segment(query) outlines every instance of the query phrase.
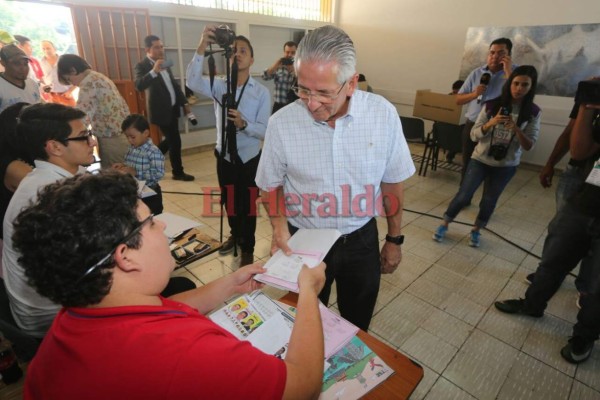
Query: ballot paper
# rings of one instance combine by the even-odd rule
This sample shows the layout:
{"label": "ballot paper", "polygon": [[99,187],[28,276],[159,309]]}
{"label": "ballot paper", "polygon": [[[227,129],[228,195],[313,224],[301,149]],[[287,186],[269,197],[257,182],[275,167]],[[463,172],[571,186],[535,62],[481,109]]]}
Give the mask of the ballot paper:
{"label": "ballot paper", "polygon": [[335,229],[300,229],[288,240],[288,245],[292,251],[291,255],[287,255],[279,250],[268,260],[264,267],[268,272],[256,275],[255,279],[266,284],[282,289],[298,292],[298,276],[303,265],[305,264],[310,267],[315,267],[323,260],[330,249],[340,237],[341,233]]}

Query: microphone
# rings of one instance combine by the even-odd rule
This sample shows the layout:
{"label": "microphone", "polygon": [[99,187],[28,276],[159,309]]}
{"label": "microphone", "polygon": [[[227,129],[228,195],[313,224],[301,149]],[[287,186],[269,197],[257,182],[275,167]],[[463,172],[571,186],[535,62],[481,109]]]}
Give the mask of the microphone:
{"label": "microphone", "polygon": [[[480,79],[480,84],[487,86],[489,84],[491,77],[492,76],[488,73],[483,73]],[[480,94],[477,98],[477,102],[478,104],[481,103],[483,95],[484,94]]]}

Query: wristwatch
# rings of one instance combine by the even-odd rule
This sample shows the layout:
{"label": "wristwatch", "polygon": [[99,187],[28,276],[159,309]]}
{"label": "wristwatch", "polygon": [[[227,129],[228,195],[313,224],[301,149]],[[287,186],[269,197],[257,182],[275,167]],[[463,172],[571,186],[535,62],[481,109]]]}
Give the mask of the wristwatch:
{"label": "wristwatch", "polygon": [[237,131],[241,131],[245,130],[248,125],[247,121],[243,120],[241,121],[243,121],[243,125],[242,127],[237,129]]}
{"label": "wristwatch", "polygon": [[404,235],[394,236],[390,236],[388,233],[385,238],[386,241],[397,245],[402,245],[404,241]]}

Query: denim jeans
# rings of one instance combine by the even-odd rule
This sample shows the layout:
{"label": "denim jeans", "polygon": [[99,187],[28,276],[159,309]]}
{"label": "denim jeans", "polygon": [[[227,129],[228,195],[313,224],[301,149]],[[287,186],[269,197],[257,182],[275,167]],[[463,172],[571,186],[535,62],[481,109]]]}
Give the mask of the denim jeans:
{"label": "denim jeans", "polygon": [[587,283],[588,292],[580,298],[581,309],[577,316],[577,322],[573,329],[573,336],[581,336],[587,340],[597,340],[600,330],[600,218],[594,218],[582,213],[569,203],[556,214],[548,227],[548,234],[545,240],[541,261],[535,273],[535,279],[528,289],[525,296],[525,310],[536,312],[545,310],[547,303],[559,288],[567,274],[572,270],[583,257],[588,257],[589,275],[590,279]]}
{"label": "denim jeans", "polygon": [[445,222],[452,222],[461,210],[470,204],[473,196],[480,185],[485,181],[483,195],[479,204],[479,211],[475,224],[478,227],[482,228],[486,226],[496,206],[497,201],[504,189],[516,172],[516,166],[506,167],[495,167],[489,166],[475,159],[471,159],[468,165],[465,175],[458,192],[450,203],[444,215]]}

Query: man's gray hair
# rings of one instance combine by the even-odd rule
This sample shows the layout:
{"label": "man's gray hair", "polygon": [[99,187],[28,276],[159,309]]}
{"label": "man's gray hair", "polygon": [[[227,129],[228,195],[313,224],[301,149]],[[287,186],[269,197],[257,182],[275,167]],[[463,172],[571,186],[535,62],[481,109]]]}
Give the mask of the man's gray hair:
{"label": "man's gray hair", "polygon": [[303,37],[298,46],[295,58],[295,66],[297,70],[299,62],[336,62],[340,68],[337,76],[337,80],[340,84],[346,81],[356,73],[356,52],[352,41],[348,35],[342,30],[334,26],[328,25],[313,30]]}

